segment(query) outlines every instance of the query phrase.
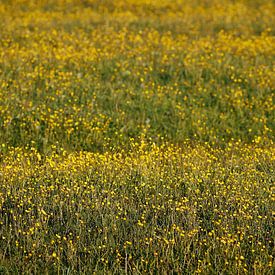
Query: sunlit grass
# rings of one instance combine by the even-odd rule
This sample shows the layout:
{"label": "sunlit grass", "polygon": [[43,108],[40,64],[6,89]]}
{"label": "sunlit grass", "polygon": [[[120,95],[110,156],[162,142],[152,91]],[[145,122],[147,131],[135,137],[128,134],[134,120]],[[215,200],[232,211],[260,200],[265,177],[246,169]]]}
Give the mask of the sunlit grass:
{"label": "sunlit grass", "polygon": [[166,272],[170,269],[180,273],[191,272],[218,273],[226,271],[232,273],[257,271],[261,274],[271,272],[274,228],[272,218],[272,179],[274,175],[274,146],[264,148],[254,145],[243,148],[239,143],[233,143],[223,150],[212,148],[206,145],[191,146],[186,144],[180,148],[169,145],[158,146],[143,142],[133,144],[133,149],[127,153],[122,151],[101,154],[84,152],[69,154],[63,150],[48,157],[42,161],[39,153],[34,149],[26,151],[19,149],[11,149],[6,157],[0,170],[2,177],[2,212],[1,233],[2,259],[9,259],[7,264],[3,262],[5,269],[14,268],[31,272],[33,269],[55,272],[68,269],[73,272],[110,271],[118,273],[131,272]]}

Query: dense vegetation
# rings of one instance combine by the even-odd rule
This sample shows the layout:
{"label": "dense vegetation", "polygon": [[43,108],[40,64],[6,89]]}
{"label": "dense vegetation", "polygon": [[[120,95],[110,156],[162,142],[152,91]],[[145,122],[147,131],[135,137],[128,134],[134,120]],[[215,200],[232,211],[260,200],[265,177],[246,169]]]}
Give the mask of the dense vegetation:
{"label": "dense vegetation", "polygon": [[272,274],[274,238],[274,154],[275,26],[275,6],[272,0],[211,0],[116,0],[70,0],[46,1],[4,0],[0,5],[0,273],[53,273],[68,274],[85,273],[150,274],[165,273],[241,274],[245,273]]}

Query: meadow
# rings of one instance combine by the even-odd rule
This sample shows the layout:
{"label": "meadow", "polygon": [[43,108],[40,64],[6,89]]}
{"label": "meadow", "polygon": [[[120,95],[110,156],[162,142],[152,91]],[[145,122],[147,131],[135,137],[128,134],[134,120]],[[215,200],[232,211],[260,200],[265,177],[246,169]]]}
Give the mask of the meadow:
{"label": "meadow", "polygon": [[271,0],[86,0],[2,0],[0,6],[0,274],[260,274],[274,274],[274,175],[275,153],[274,140],[275,118],[274,98],[275,84],[275,3]]}

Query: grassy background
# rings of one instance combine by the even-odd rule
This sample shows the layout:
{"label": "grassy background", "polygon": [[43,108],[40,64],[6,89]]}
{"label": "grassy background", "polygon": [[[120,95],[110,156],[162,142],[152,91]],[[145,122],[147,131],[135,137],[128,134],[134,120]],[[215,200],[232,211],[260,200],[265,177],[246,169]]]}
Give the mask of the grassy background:
{"label": "grassy background", "polygon": [[165,1],[161,4],[155,1],[144,2],[119,1],[115,4],[107,1],[69,1],[49,2],[23,1],[16,5],[8,1],[2,4],[1,53],[1,91],[0,142],[16,146],[30,145],[32,141],[39,151],[45,153],[54,143],[72,150],[102,150],[106,144],[128,146],[129,137],[137,137],[146,129],[148,137],[158,141],[160,135],[172,142],[179,143],[188,139],[224,144],[232,138],[250,142],[259,135],[273,140],[274,118],[273,94],[274,90],[274,47],[272,5],[270,1],[243,1],[237,2],[225,1],[222,5],[220,1],[178,2]]}

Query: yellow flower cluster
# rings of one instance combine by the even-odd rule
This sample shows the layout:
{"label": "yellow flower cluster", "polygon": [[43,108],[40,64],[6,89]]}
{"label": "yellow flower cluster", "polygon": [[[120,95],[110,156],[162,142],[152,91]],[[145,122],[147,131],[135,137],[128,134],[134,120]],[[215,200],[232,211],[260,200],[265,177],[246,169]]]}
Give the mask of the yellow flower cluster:
{"label": "yellow flower cluster", "polygon": [[92,274],[166,274],[170,272],[181,274],[271,274],[273,269],[274,229],[274,150],[275,32],[275,4],[269,0],[14,0],[0,1],[0,273],[45,274]]}
{"label": "yellow flower cluster", "polygon": [[131,151],[106,152],[101,154],[88,152],[69,153],[64,150],[56,151],[43,159],[35,149],[25,150],[18,148],[10,148],[9,153],[3,158],[0,170],[1,178],[0,208],[2,217],[0,231],[2,244],[8,244],[2,253],[2,257],[21,260],[16,262],[20,270],[31,270],[42,263],[50,268],[65,268],[69,266],[75,271],[87,272],[91,269],[123,272],[126,264],[130,272],[156,269],[161,273],[171,269],[181,272],[200,272],[207,273],[227,271],[231,273],[258,272],[262,274],[271,271],[274,227],[272,218],[273,184],[275,154],[273,144],[265,147],[254,145],[243,147],[239,142],[232,142],[224,149],[213,148],[206,144],[191,145],[187,142],[181,147],[165,144],[160,145],[144,142],[133,142]]}

